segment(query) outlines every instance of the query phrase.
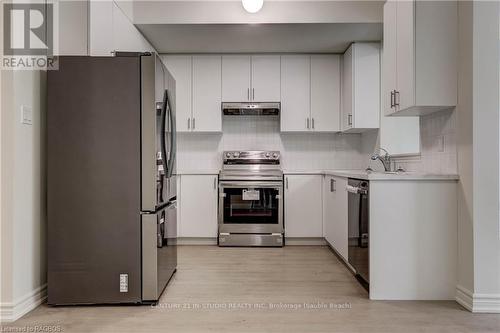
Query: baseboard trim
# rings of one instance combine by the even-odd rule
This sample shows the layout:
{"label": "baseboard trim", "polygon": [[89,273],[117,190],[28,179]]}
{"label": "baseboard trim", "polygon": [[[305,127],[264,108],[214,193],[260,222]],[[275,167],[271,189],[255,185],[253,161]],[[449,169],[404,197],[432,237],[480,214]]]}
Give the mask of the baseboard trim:
{"label": "baseboard trim", "polygon": [[474,313],[500,313],[500,294],[481,294],[472,292],[468,289],[460,285],[457,285],[456,290],[456,301],[465,308],[470,311]]}
{"label": "baseboard trim", "polygon": [[456,288],[456,296],[455,298],[456,302],[463,306],[463,307],[469,311],[473,312],[473,293],[469,290],[461,285],[457,285]]}
{"label": "baseboard trim", "polygon": [[47,297],[47,284],[44,284],[16,301],[11,303],[6,303],[0,304],[0,322],[14,322],[46,301]]}
{"label": "baseboard trim", "polygon": [[286,237],[285,240],[285,247],[286,245],[297,246],[316,246],[327,245],[327,244],[324,238],[320,237]]}
{"label": "baseboard trim", "polygon": [[211,237],[178,237],[177,240],[177,245],[197,245],[201,246],[208,245],[217,245],[217,238]]}

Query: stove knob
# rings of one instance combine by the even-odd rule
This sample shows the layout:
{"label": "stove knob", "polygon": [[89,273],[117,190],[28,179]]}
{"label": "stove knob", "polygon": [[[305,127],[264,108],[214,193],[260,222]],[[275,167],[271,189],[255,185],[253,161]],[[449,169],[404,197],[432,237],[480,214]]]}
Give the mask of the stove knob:
{"label": "stove knob", "polygon": [[236,158],[238,158],[240,155],[240,153],[238,152],[234,152],[233,156]]}
{"label": "stove knob", "polygon": [[279,155],[276,153],[274,153],[273,156],[274,159],[278,159]]}
{"label": "stove knob", "polygon": [[265,155],[266,157],[267,158],[268,158],[272,155],[268,152],[267,151]]}
{"label": "stove knob", "polygon": [[226,157],[229,158],[231,158],[232,155],[229,151],[227,154],[226,152]]}

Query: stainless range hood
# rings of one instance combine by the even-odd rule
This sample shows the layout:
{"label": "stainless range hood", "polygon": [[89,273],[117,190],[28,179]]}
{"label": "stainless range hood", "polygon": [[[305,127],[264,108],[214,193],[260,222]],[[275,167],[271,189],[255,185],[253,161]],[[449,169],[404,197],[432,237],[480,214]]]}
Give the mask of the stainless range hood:
{"label": "stainless range hood", "polygon": [[280,109],[280,102],[225,102],[222,105],[222,110],[224,115],[279,115]]}

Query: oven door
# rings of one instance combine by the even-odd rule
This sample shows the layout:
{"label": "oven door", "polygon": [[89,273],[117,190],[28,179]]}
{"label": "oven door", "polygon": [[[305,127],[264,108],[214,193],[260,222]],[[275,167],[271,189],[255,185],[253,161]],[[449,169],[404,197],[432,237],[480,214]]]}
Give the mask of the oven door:
{"label": "oven door", "polygon": [[223,181],[219,183],[219,233],[283,233],[283,205],[282,196],[283,186],[282,182],[277,181],[271,182],[247,181]]}

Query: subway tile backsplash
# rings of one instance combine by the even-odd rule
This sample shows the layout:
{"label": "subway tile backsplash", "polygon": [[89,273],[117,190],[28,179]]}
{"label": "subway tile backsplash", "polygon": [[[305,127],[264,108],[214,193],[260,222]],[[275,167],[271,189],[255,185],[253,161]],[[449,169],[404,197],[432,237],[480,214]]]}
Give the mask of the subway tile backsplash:
{"label": "subway tile backsplash", "polygon": [[434,113],[420,118],[421,152],[420,157],[410,158],[400,158],[396,159],[396,163],[408,171],[429,173],[446,174],[457,174],[457,136],[456,111],[454,109]]}
{"label": "subway tile backsplash", "polygon": [[224,116],[223,121],[223,134],[181,133],[178,137],[178,171],[218,170],[222,162],[222,150],[281,150],[283,168],[287,170],[307,170],[311,171],[325,169],[358,169],[365,168],[369,157],[362,149],[361,134],[309,133],[280,133],[280,122],[278,116],[267,116],[263,117],[249,116]]}
{"label": "subway tile backsplash", "polygon": [[[382,167],[375,161],[370,161],[369,157],[376,147],[378,131],[372,131],[362,134],[316,133],[280,133],[280,124],[278,116],[223,116],[223,132],[210,134],[196,133],[180,133],[178,137],[178,171],[219,170],[222,163],[222,150],[278,150],[282,152],[282,163],[285,170],[360,169],[364,169],[369,165],[378,170]],[[451,174],[457,173],[456,130],[456,116],[453,109],[432,114],[422,117],[420,121],[421,147],[421,156],[412,157],[396,158],[396,164],[411,172]]]}

